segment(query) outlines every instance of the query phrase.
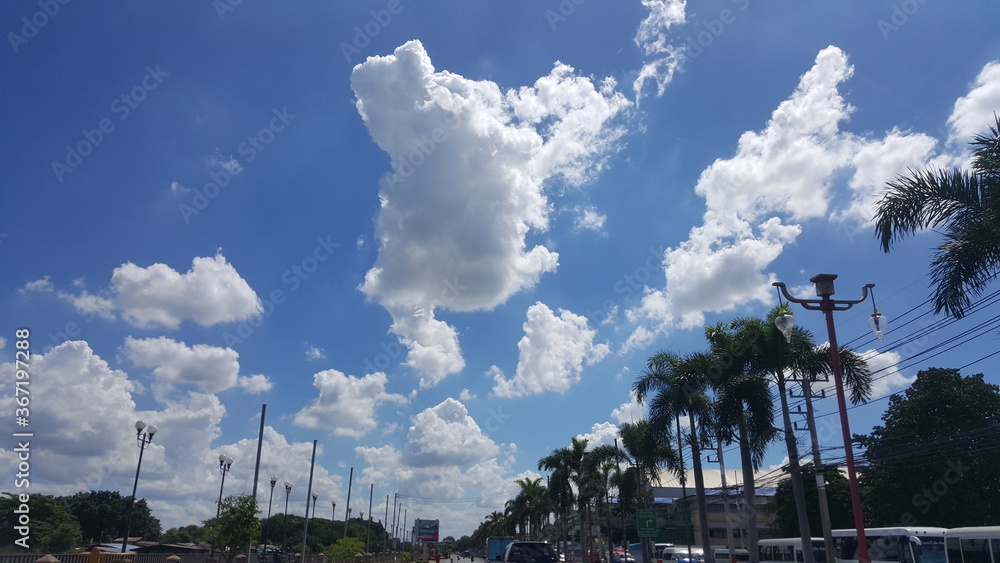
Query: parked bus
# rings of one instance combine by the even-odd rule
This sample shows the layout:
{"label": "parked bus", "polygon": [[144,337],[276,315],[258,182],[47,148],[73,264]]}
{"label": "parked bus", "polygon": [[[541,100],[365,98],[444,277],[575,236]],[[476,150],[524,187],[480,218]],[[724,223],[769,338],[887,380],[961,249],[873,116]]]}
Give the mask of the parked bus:
{"label": "parked bus", "polygon": [[714,550],[714,563],[745,563],[750,561],[749,551],[746,549],[734,549],[732,556],[727,548],[718,548]]}
{"label": "parked bus", "polygon": [[[946,563],[944,544],[945,528],[922,527],[865,528],[866,542],[870,559],[874,563]],[[858,545],[856,529],[832,530],[836,552],[835,563],[858,563]]]}
{"label": "parked bus", "polygon": [[[760,563],[779,563],[796,562],[800,563],[804,561],[804,557],[801,538],[786,538],[764,539],[758,542]],[[826,552],[823,538],[811,538],[813,556],[815,563],[826,563]]]}
{"label": "parked bus", "polygon": [[657,563],[701,563],[703,559],[703,549],[691,546],[667,544],[655,544],[654,549],[654,558]]}
{"label": "parked bus", "polygon": [[978,527],[965,527],[949,529],[944,533],[947,563],[1000,563],[1000,526],[982,526]]}

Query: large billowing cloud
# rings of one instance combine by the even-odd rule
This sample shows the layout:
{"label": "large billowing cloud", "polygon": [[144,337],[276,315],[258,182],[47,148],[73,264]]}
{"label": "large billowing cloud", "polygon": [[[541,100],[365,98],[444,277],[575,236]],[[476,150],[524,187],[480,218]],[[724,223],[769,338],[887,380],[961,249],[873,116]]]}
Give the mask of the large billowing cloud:
{"label": "large billowing cloud", "polygon": [[587,318],[562,309],[558,315],[543,303],[536,303],[528,309],[526,321],[523,326],[525,334],[518,344],[520,355],[516,373],[513,378],[507,379],[495,368],[493,374],[496,383],[493,389],[494,394],[501,397],[516,397],[553,391],[564,392],[579,380],[584,364],[592,364],[604,358],[609,352],[608,344],[594,344],[596,330],[589,328]]}
{"label": "large billowing cloud", "polygon": [[397,487],[399,499],[408,505],[432,503],[437,518],[445,519],[458,529],[474,529],[484,515],[494,510],[502,511],[504,502],[516,495],[518,488],[514,481],[523,475],[510,475],[515,445],[497,445],[470,415],[464,405],[454,399],[446,400],[415,415],[403,451],[390,446],[355,448],[355,453],[368,464],[359,478],[360,482],[372,482],[377,488],[392,484]]}
{"label": "large billowing cloud", "polygon": [[372,373],[360,378],[347,375],[332,368],[315,374],[313,384],[319,391],[319,395],[295,415],[295,424],[308,428],[325,429],[335,435],[359,438],[376,428],[375,410],[380,404],[390,403],[403,404],[407,399],[401,395],[386,392],[387,377],[383,372]]}
{"label": "large billowing cloud", "polygon": [[[762,132],[747,131],[740,137],[735,156],[717,160],[703,171],[694,190],[707,201],[702,225],[692,228],[687,240],[665,251],[663,261],[666,277],[665,288],[647,288],[641,305],[627,313],[631,320],[641,323],[624,348],[643,346],[672,327],[693,327],[703,325],[705,311],[722,312],[750,301],[770,302],[772,274],[765,273],[768,266],[801,232],[803,222],[830,216],[857,221],[871,217],[871,205],[882,182],[910,167],[927,161],[936,142],[925,135],[892,130],[883,139],[867,140],[839,129],[853,110],[837,89],[854,72],[842,50],[831,46],[819,52],[812,68],[803,74],[794,93],[777,107]],[[847,209],[830,209],[837,176],[851,177]],[[893,158],[882,158],[891,152]]]}
{"label": "large billowing cloud", "polygon": [[238,353],[231,349],[199,344],[190,347],[183,343],[164,337],[141,339],[127,337],[123,347],[124,356],[132,362],[134,366],[153,368],[152,374],[160,382],[171,384],[194,384],[207,393],[217,393],[237,385],[239,372]]}
{"label": "large billowing cloud", "polygon": [[465,366],[455,329],[434,317],[435,310],[468,311],[488,310],[506,301],[510,296],[537,283],[542,274],[556,270],[559,254],[540,244],[528,245],[529,233],[546,231],[553,206],[544,192],[546,182],[557,178],[568,184],[581,184],[594,174],[623,131],[611,123],[628,104],[609,78],[598,85],[561,62],[533,85],[505,91],[493,82],[471,80],[447,71],[436,71],[421,43],[412,40],[385,57],[373,57],[355,67],[351,80],[359,111],[374,141],[389,157],[392,169],[380,182],[376,235],[380,246],[376,264],[368,271],[360,290],[381,303],[393,316],[392,330],[410,350],[406,363],[423,374],[422,386],[431,386]]}
{"label": "large billowing cloud", "polygon": [[[76,295],[59,291],[59,296],[73,304],[82,313],[113,319],[118,313],[125,321],[136,327],[177,329],[183,320],[191,320],[203,326],[244,320],[262,312],[261,301],[247,283],[220,253],[213,257],[195,257],[190,270],[182,274],[164,264],[158,263],[144,268],[128,262],[113,270],[110,289],[97,294],[85,292]],[[24,291],[55,291],[47,278],[26,284]]]}
{"label": "large billowing cloud", "polygon": [[415,416],[408,434],[405,461],[415,467],[442,466],[466,466],[497,456],[499,447],[485,435],[462,403],[450,398],[433,407],[425,410]]}

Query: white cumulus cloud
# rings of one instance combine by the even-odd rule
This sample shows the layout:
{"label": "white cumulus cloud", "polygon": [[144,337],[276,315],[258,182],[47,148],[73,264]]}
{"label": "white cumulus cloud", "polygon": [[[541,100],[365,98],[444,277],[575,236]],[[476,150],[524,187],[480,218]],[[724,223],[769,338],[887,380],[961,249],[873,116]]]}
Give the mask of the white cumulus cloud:
{"label": "white cumulus cloud", "polygon": [[598,84],[561,62],[532,85],[505,91],[493,82],[471,80],[447,71],[436,71],[420,41],[409,41],[387,56],[373,57],[355,67],[351,79],[358,110],[375,143],[389,156],[393,170],[380,181],[380,208],[375,223],[379,252],[375,265],[367,272],[361,291],[380,302],[393,316],[392,332],[409,348],[407,364],[426,375],[421,385],[430,386],[465,367],[455,329],[434,317],[435,308],[457,311],[486,311],[504,302],[512,295],[536,284],[542,274],[556,270],[559,255],[543,245],[527,246],[527,235],[547,230],[553,205],[543,189],[549,180],[581,185],[598,170],[624,131],[612,122],[629,104],[609,78]]}
{"label": "white cumulus cloud", "polygon": [[308,428],[325,429],[335,435],[359,438],[376,428],[375,411],[378,406],[387,403],[403,404],[408,400],[401,395],[386,392],[387,376],[381,372],[371,373],[360,378],[348,375],[334,369],[330,369],[315,373],[313,384],[319,391],[319,395],[295,415],[294,421],[296,425]]}
{"label": "white cumulus cloud", "polygon": [[597,331],[590,328],[586,318],[566,310],[559,310],[558,315],[540,301],[529,308],[526,321],[523,325],[525,334],[518,344],[520,354],[516,374],[509,380],[498,370],[493,372],[495,383],[492,394],[502,397],[516,397],[553,391],[563,393],[579,380],[584,366],[598,362],[610,352],[607,344],[593,342]]}
{"label": "white cumulus cloud", "polygon": [[237,384],[239,371],[238,354],[235,350],[200,344],[188,347],[185,343],[164,337],[138,339],[128,336],[123,346],[123,354],[134,366],[153,368],[152,374],[159,382],[171,384],[190,384],[198,386],[205,393],[217,393],[230,388]]}

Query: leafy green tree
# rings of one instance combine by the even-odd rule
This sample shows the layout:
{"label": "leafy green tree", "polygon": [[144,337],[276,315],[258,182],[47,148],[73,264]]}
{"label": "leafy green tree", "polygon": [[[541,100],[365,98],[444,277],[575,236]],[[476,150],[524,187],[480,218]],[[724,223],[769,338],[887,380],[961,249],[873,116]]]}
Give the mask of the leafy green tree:
{"label": "leafy green tree", "polygon": [[912,171],[909,176],[901,176],[887,184],[888,192],[878,204],[875,215],[876,233],[885,252],[890,252],[893,243],[922,229],[943,228],[944,241],[938,248],[931,265],[932,282],[935,287],[933,298],[936,312],[944,311],[957,318],[963,317],[971,303],[970,296],[979,296],[989,282],[1000,275],[1000,118],[995,115],[996,125],[986,134],[977,135],[972,142],[973,152],[972,171],[955,170],[936,170]]}
{"label": "leafy green tree", "polygon": [[260,522],[257,517],[259,511],[256,500],[252,495],[242,494],[238,496],[229,496],[222,500],[219,516],[205,522],[206,527],[210,529],[216,548],[220,549],[226,561],[230,563],[237,553],[243,552],[254,542],[259,538]]}
{"label": "leafy green tree", "polygon": [[323,550],[324,555],[333,563],[349,563],[355,555],[364,553],[364,544],[361,540],[351,537],[338,539],[336,543],[328,547]]}
{"label": "leafy green tree", "polygon": [[[825,472],[826,488],[830,511],[831,525],[833,529],[849,529],[854,527],[849,482],[842,473],[834,471]],[[799,535],[798,520],[790,479],[783,479],[778,485],[775,495],[768,505],[767,510],[775,515],[775,537],[793,537]],[[812,537],[821,537],[822,533],[814,466],[810,464],[802,467],[803,482],[805,490],[806,506]]]}
{"label": "leafy green tree", "polygon": [[1000,447],[1000,387],[985,382],[982,374],[964,377],[955,369],[932,368],[918,372],[914,383],[901,395],[893,395],[882,418],[883,424],[875,427],[870,435],[855,437],[866,450],[867,466],[861,474],[867,525],[875,526],[907,525],[952,527],[995,524],[1000,513],[1000,467],[995,460]]}
{"label": "leafy green tree", "polygon": [[[52,496],[31,493],[26,503],[17,495],[3,493],[0,497],[0,545],[21,552],[27,547],[30,553],[63,553],[82,543],[80,529],[77,519],[66,511],[64,505]],[[21,525],[19,518],[26,513],[30,520],[28,525],[29,531],[27,539],[14,528]],[[27,505],[26,511],[22,509],[22,503]]]}
{"label": "leafy green tree", "polygon": [[84,538],[95,543],[111,541],[124,535],[128,523],[129,511],[132,510],[132,524],[129,532],[130,536],[140,537],[148,541],[158,541],[161,533],[161,524],[152,514],[145,499],[138,499],[135,503],[134,508],[130,508],[130,496],[123,497],[118,491],[101,490],[81,492],[59,499],[66,507],[67,511],[77,517]]}
{"label": "leafy green tree", "polygon": [[169,529],[161,535],[160,543],[188,543],[211,542],[211,531],[204,526],[192,525]]}

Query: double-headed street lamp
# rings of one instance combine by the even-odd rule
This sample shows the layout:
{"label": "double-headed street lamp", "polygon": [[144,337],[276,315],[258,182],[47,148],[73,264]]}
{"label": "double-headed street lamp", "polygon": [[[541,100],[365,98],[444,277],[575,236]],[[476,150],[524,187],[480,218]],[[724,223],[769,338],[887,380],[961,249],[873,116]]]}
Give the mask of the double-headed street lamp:
{"label": "double-headed street lamp", "polygon": [[285,480],[284,485],[286,492],[286,499],[284,513],[282,521],[283,534],[282,547],[282,552],[285,548],[285,544],[287,537],[287,527],[286,523],[289,497],[293,486],[291,482]]}
{"label": "double-headed street lamp", "polygon": [[219,463],[219,469],[222,477],[218,502],[217,507],[217,519],[221,512],[221,504],[225,479],[226,476],[229,472],[234,459],[228,457],[224,454],[220,454],[218,457]]}
{"label": "double-headed street lamp", "polygon": [[140,450],[134,482],[129,511],[129,515],[122,545],[121,553],[126,553],[132,518],[134,509],[137,484],[144,450],[148,447],[157,431],[157,427],[154,425],[147,426],[143,420],[138,420],[135,423],[137,445]]}
{"label": "double-headed street lamp", "polygon": [[[825,315],[830,346],[831,366],[833,372],[845,450],[853,512],[859,549],[859,563],[871,563],[867,547],[858,481],[854,462],[853,449],[847,414],[847,408],[838,346],[833,318],[833,311],[844,311],[866,300],[870,290],[875,284],[866,284],[863,288],[863,297],[858,300],[835,300],[830,297],[834,294],[834,281],[838,276],[834,274],[818,274],[809,280],[815,284],[816,294],[821,299],[798,299],[791,296],[783,282],[775,282],[771,285],[778,287],[788,301],[802,305],[805,309],[822,311]],[[888,323],[886,319],[873,306],[873,312],[869,324],[881,342]],[[792,315],[785,314],[776,318],[775,325],[786,337],[794,326],[794,319]]]}
{"label": "double-headed street lamp", "polygon": [[[271,510],[273,497],[273,492],[276,484],[278,480],[279,480],[277,476],[270,476],[270,490],[267,517],[264,523],[268,522],[271,514]],[[263,537],[264,549],[265,553],[268,542],[267,536],[263,536],[263,525],[262,527],[261,534]]]}

